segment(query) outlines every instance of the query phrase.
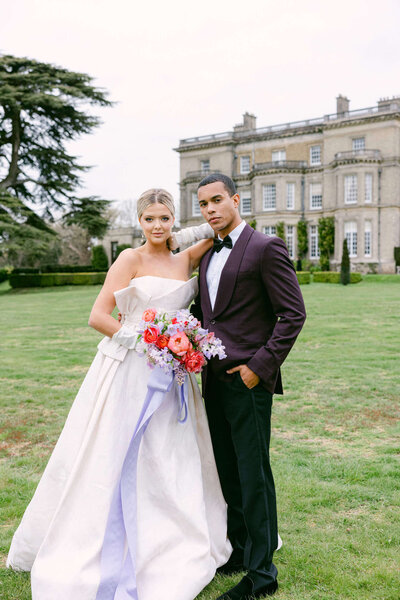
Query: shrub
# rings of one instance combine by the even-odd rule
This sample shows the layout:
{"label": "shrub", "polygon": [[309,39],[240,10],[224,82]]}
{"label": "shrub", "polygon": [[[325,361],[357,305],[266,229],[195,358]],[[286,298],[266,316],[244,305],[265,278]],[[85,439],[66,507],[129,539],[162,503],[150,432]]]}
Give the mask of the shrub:
{"label": "shrub", "polygon": [[321,267],[319,262],[313,262],[307,259],[303,259],[305,260],[302,260],[303,269],[304,271],[308,271],[312,273],[316,271],[321,271]]}
{"label": "shrub", "polygon": [[13,269],[13,274],[50,273],[80,273],[98,271],[104,271],[104,269],[96,269],[91,265],[85,265],[51,264],[47,264],[49,265],[44,265],[39,268],[23,267],[18,267]]}
{"label": "shrub", "polygon": [[296,274],[298,281],[300,285],[305,284],[310,284],[311,278],[310,274],[311,273],[307,272],[298,271]]}
{"label": "shrub", "polygon": [[27,274],[38,273],[40,272],[39,268],[25,267],[17,267],[13,269],[13,274],[18,274],[25,273]]}
{"label": "shrub", "polygon": [[8,266],[0,269],[0,283],[8,279],[10,274],[12,273],[13,269],[13,268]]}
{"label": "shrub", "polygon": [[[330,272],[323,271],[319,272],[313,272],[313,281],[319,283],[341,283],[341,273],[337,272]],[[350,273],[349,283],[357,283],[362,281],[362,275],[359,273]]]}
{"label": "shrub", "polygon": [[322,271],[329,271],[330,267],[330,257],[334,252],[335,228],[335,221],[334,217],[323,217],[318,220],[318,234],[320,253],[320,262]]}
{"label": "shrub", "polygon": [[330,258],[327,256],[321,255],[320,258],[320,264],[322,271],[329,271],[330,269]]}
{"label": "shrub", "polygon": [[48,264],[50,265],[45,265],[40,268],[40,272],[45,273],[81,273],[97,271],[104,271],[104,269],[96,269],[91,265],[71,265],[65,264],[67,265],[57,264]]}
{"label": "shrub", "polygon": [[92,265],[95,270],[99,270],[106,271],[108,268],[108,260],[106,252],[103,245],[99,245],[92,248]]}
{"label": "shrub", "polygon": [[297,226],[298,248],[298,252],[299,258],[303,258],[307,255],[308,249],[308,240],[307,221],[302,219],[298,222]]}
{"label": "shrub", "polygon": [[343,285],[347,285],[350,281],[350,262],[348,250],[348,245],[345,237],[343,241],[343,246],[341,266],[340,277],[340,281]]}
{"label": "shrub", "polygon": [[11,287],[16,288],[39,287],[46,287],[64,285],[86,285],[101,284],[105,281],[106,272],[93,272],[91,273],[48,273],[16,274],[12,273],[9,278]]}

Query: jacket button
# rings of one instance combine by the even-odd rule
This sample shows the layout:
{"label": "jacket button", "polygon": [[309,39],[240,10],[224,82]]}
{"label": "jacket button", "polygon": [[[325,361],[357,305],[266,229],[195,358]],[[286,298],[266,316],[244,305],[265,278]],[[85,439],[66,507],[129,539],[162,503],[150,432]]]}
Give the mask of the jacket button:
{"label": "jacket button", "polygon": [[216,322],[214,319],[210,321],[210,324],[214,325]]}

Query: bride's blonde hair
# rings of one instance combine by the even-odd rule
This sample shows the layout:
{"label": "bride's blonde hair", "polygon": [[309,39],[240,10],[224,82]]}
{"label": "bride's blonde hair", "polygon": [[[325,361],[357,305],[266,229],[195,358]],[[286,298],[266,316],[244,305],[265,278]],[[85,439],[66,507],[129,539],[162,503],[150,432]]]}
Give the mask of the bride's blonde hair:
{"label": "bride's blonde hair", "polygon": [[175,210],[174,201],[172,195],[167,191],[163,189],[159,188],[152,188],[142,193],[137,202],[137,214],[139,221],[144,211],[151,205],[158,203],[163,204],[170,211],[173,216],[175,216]]}

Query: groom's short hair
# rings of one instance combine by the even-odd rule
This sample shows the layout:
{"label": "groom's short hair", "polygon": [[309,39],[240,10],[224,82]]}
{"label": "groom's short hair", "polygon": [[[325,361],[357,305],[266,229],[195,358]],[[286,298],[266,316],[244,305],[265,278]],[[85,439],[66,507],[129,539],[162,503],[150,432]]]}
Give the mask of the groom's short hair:
{"label": "groom's short hair", "polygon": [[233,180],[228,176],[221,173],[214,173],[208,175],[202,179],[198,185],[197,190],[201,187],[205,186],[212,183],[218,182],[222,182],[226,190],[232,198],[237,192],[236,186]]}

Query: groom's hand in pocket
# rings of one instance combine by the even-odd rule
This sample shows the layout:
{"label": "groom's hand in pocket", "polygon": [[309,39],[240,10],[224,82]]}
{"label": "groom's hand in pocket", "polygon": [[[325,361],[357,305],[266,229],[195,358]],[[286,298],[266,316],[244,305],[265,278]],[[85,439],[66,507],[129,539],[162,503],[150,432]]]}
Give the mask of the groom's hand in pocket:
{"label": "groom's hand in pocket", "polygon": [[241,378],[244,384],[250,389],[254,388],[260,381],[259,376],[254,373],[251,369],[247,367],[244,363],[243,365],[239,365],[231,369],[227,370],[227,374],[232,374],[236,372],[239,372]]}

